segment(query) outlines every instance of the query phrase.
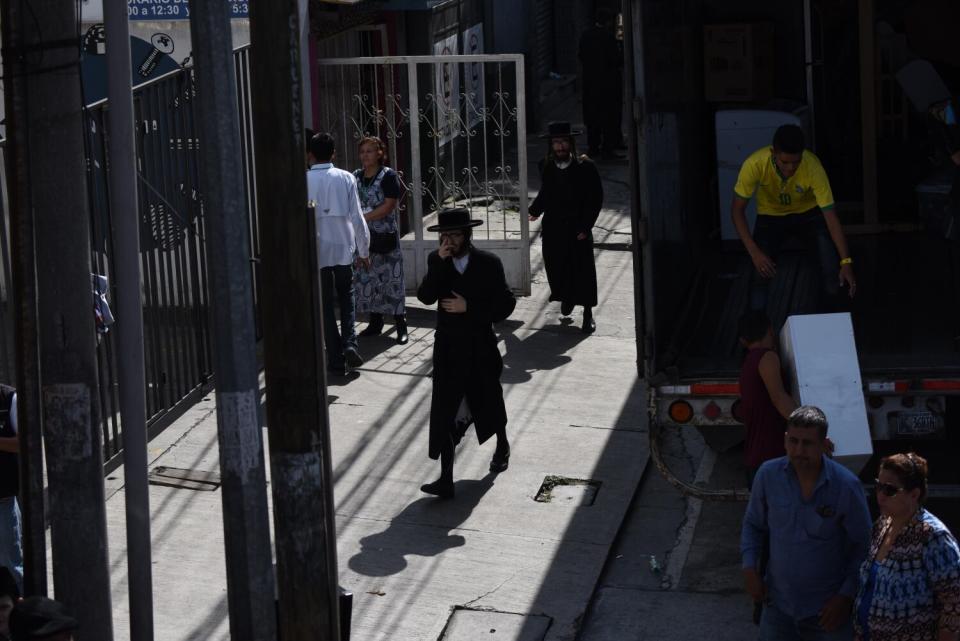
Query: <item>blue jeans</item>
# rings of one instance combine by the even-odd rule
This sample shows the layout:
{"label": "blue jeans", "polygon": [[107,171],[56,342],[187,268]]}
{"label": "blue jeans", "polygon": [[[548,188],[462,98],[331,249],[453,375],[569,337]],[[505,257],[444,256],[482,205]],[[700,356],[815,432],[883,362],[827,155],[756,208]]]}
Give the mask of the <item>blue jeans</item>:
{"label": "blue jeans", "polygon": [[[358,349],[358,343],[354,327],[355,323],[355,312],[353,288],[353,269],[351,265],[339,265],[320,268],[320,278],[323,314],[323,333],[328,367],[332,369],[341,369],[345,368],[344,349]],[[338,333],[334,309],[335,299],[340,309],[340,329]]]}
{"label": "blue jeans", "polygon": [[[806,250],[806,255],[818,272],[821,286],[817,309],[809,311],[821,313],[830,311],[839,290],[839,255],[827,228],[822,211],[816,208],[804,213],[781,216],[759,215],[756,220],[753,237],[760,250],[775,262],[784,243],[790,238],[797,238],[801,240]],[[765,279],[753,268],[751,278],[750,305],[751,310],[765,310],[769,294],[770,279]]]}
{"label": "blue jeans", "polygon": [[23,563],[21,541],[22,532],[21,527],[21,515],[16,497],[5,497],[0,499],[0,566],[6,567],[12,571],[18,587],[22,595]]}
{"label": "blue jeans", "polygon": [[764,606],[760,624],[759,641],[853,641],[853,631],[852,618],[848,620],[842,627],[830,632],[826,632],[820,627],[816,616],[800,620],[795,620],[779,610],[768,602]]}

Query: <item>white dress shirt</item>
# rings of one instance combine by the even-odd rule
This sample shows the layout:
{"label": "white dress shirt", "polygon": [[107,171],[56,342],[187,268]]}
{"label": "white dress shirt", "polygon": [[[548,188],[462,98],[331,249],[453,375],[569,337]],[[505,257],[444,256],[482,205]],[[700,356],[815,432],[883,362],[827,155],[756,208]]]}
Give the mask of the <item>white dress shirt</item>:
{"label": "white dress shirt", "polygon": [[361,212],[355,177],[351,173],[337,168],[330,162],[312,165],[307,172],[308,201],[313,204],[316,218],[319,266],[324,267],[353,264],[355,254],[366,259],[369,255],[369,230]]}
{"label": "white dress shirt", "polygon": [[453,257],[453,262],[454,266],[458,272],[462,275],[465,271],[468,265],[469,261],[469,251],[460,257]]}

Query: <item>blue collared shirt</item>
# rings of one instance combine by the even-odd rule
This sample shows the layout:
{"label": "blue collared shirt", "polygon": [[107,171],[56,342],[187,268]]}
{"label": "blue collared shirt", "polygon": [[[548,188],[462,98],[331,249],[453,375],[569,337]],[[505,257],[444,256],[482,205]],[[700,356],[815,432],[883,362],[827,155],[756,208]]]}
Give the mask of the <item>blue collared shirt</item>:
{"label": "blue collared shirt", "polygon": [[797,620],[816,616],[829,599],[839,594],[853,598],[857,592],[859,567],[867,555],[872,524],[862,487],[855,475],[831,459],[823,456],[823,467],[810,500],[803,500],[798,478],[787,456],[767,461],[758,470],[744,519],[741,538],[742,567],[758,568],[764,544],[769,540],[769,555],[765,576],[768,596],[776,608]]}

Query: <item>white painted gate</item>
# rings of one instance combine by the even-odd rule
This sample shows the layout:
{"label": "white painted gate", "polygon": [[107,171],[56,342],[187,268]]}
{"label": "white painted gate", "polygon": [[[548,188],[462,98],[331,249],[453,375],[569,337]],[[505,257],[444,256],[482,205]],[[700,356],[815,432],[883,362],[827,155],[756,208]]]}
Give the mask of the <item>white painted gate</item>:
{"label": "white painted gate", "polygon": [[405,189],[400,200],[401,238],[407,292],[414,292],[426,271],[426,257],[438,244],[437,234],[425,230],[436,221],[437,210],[464,206],[485,223],[473,230],[474,245],[497,254],[502,259],[509,285],[517,294],[530,295],[529,237],[523,55],[499,55],[405,56],[319,59],[318,106],[320,129],[333,133],[337,140],[337,166],[351,171],[359,167],[357,143],[364,136],[373,135],[382,138],[389,149],[389,165],[398,171]]}

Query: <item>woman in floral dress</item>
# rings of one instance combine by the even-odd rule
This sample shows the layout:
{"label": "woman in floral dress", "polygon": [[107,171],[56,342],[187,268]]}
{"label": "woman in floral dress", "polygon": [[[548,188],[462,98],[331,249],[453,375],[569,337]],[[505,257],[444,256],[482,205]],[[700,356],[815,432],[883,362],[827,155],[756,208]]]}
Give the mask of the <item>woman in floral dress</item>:
{"label": "woman in floral dress", "polygon": [[359,142],[360,169],[355,171],[361,207],[371,233],[370,267],[356,270],[354,287],[356,314],[369,314],[369,324],[358,336],[365,337],[380,335],[384,326],[384,315],[392,315],[397,330],[396,343],[407,344],[408,336],[405,315],[405,289],[402,252],[399,245],[399,220],[397,205],[401,192],[400,180],[396,172],[386,166],[386,149],[382,140],[376,137],[365,137]]}
{"label": "woman in floral dress", "polygon": [[860,570],[860,585],[853,612],[857,641],[956,641],[960,636],[960,549],[954,537],[943,523],[922,506],[927,493],[928,463],[923,457],[912,453],[891,455],[880,461],[875,493],[881,514],[875,524],[869,553]]}

